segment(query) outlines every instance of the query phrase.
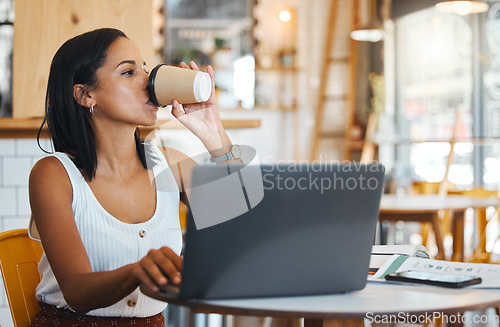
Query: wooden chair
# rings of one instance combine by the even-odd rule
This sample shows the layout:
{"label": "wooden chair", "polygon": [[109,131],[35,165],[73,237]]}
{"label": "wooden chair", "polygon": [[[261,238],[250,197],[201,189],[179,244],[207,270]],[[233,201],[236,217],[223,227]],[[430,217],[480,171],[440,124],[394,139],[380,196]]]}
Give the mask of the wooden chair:
{"label": "wooden chair", "polygon": [[[441,183],[435,182],[431,182],[417,181],[412,184],[411,189],[411,193],[416,195],[423,194],[438,194],[439,184]],[[431,227],[436,239],[436,245],[439,249],[441,246],[444,250],[444,244],[439,243],[438,239],[441,235],[436,235],[436,229],[433,224],[438,221],[429,221],[429,222],[421,224],[420,229],[420,235],[422,238],[422,244],[427,245],[429,234],[431,231]],[[442,235],[444,233],[441,231]]]}
{"label": "wooden chair", "polygon": [[0,268],[9,304],[10,309],[15,327],[25,327],[30,326],[33,319],[40,310],[39,304],[35,296],[35,290],[40,281],[40,277],[38,271],[38,264],[43,252],[41,245],[37,242],[29,238],[27,229],[17,229],[0,233]]}
{"label": "wooden chair", "polygon": [[[442,185],[443,182],[426,182],[418,181],[413,183],[411,191],[412,194],[421,194],[425,195],[436,194],[444,195],[442,190],[444,189]],[[444,239],[448,235],[454,236],[450,227],[452,218],[449,211],[441,211],[438,215],[438,220],[440,223],[441,238]],[[424,223],[420,228],[420,234],[422,237],[422,244],[427,244],[429,235],[431,231],[435,234],[435,228],[430,228],[434,222],[429,221],[428,223]],[[445,189],[454,189],[454,185],[453,187],[449,182]],[[435,245],[439,247],[439,243]],[[442,246],[444,247],[444,243]]]}
{"label": "wooden chair", "polygon": [[[486,208],[482,208],[478,209],[475,209],[474,213],[475,223],[479,236],[478,244],[477,244],[471,257],[467,259],[467,261],[479,263],[486,263],[490,262],[491,253],[486,250],[487,234],[487,229],[488,221],[486,213]],[[486,197],[499,198],[499,192],[496,190],[487,190],[483,188],[473,188],[473,189],[458,191],[450,191],[449,194],[457,194],[464,195],[472,197],[479,197],[483,198]],[[498,216],[500,213],[499,208],[496,208],[497,214]],[[497,217],[500,219],[500,216]]]}
{"label": "wooden chair", "polygon": [[186,205],[182,202],[180,202],[179,207],[179,218],[181,230],[184,232],[186,228],[187,220],[187,211],[188,209]]}
{"label": "wooden chair", "polygon": [[[379,215],[379,221],[382,222],[395,223],[400,221],[406,223],[410,222],[413,223],[418,223],[420,227],[420,234],[422,237],[422,244],[423,244],[429,247],[428,240],[429,231],[433,232],[435,244],[437,249],[436,259],[445,259],[445,252],[443,239],[444,237],[443,228],[444,226],[442,216],[442,212],[435,212],[431,213],[427,212],[407,214],[409,213],[402,214],[401,212],[395,212],[387,213],[387,212]],[[424,194],[436,194],[432,192],[424,192],[421,190],[430,190],[434,189],[434,186],[425,182],[417,182],[412,191],[413,195]]]}

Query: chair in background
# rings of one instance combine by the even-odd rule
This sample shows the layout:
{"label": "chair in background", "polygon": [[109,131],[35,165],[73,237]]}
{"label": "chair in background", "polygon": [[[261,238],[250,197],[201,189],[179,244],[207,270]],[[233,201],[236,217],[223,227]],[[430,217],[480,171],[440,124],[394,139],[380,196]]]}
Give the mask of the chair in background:
{"label": "chair in background", "polygon": [[40,310],[39,304],[35,296],[35,290],[40,281],[40,277],[38,271],[38,264],[43,252],[41,245],[37,242],[29,238],[27,229],[17,229],[0,233],[0,268],[14,324],[15,327],[25,327],[30,326],[32,320]]}
{"label": "chair in background", "polygon": [[[447,211],[441,211],[438,215],[439,220],[424,222],[420,228],[420,234],[422,238],[422,244],[426,245],[429,237],[429,233],[434,234],[436,239],[444,240],[448,234],[453,237],[450,225],[451,227],[451,214]],[[448,190],[455,187],[448,182],[433,182],[416,181],[412,184],[411,193],[417,195],[431,195],[436,194],[444,196],[448,193]],[[440,227],[436,230],[440,230],[441,236],[435,235],[436,231],[435,224],[439,222]],[[444,244],[436,244],[439,249],[440,245],[444,250]],[[443,186],[443,183],[447,185]]]}
{"label": "chair in background", "polygon": [[[441,183],[436,182],[414,181],[411,186],[411,191],[410,189],[411,194],[420,195],[438,194],[439,184]],[[420,235],[422,238],[422,244],[427,245],[430,229],[431,225],[432,227],[432,222],[431,222],[421,224],[420,229]]]}
{"label": "chair in background", "polygon": [[[474,210],[474,215],[475,225],[477,229],[478,233],[478,242],[471,257],[467,261],[479,263],[486,263],[490,262],[491,253],[487,251],[486,247],[487,239],[487,226],[489,222],[487,218],[486,208],[480,208]],[[455,194],[464,195],[472,197],[488,198],[490,197],[495,198],[499,198],[499,192],[496,190],[487,190],[483,188],[479,187],[467,190],[453,191],[449,191],[449,194]],[[496,210],[496,214],[500,222],[500,212],[499,208],[495,208]]]}
{"label": "chair in background", "polygon": [[187,219],[187,211],[188,209],[186,205],[182,202],[180,202],[179,207],[179,216],[180,226],[183,233],[184,233],[186,229]]}

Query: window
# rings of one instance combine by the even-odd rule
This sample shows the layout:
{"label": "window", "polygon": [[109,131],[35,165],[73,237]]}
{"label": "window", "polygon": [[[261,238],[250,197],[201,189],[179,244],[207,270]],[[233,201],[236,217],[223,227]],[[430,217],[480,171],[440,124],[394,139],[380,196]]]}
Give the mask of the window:
{"label": "window", "polygon": [[416,141],[407,146],[398,146],[397,151],[397,159],[400,165],[409,167],[414,179],[436,182],[443,179],[450,146],[449,142],[419,142],[424,141],[448,140],[452,138],[457,112],[462,111],[462,118],[458,125],[458,139],[466,141],[456,144],[453,162],[449,172],[449,180],[460,188],[467,188],[473,186],[500,187],[500,177],[498,171],[500,160],[500,142],[484,143],[484,137],[500,137],[500,60],[500,39],[498,32],[500,21],[500,4],[491,5],[489,14],[462,16],[440,13],[432,7],[403,17],[396,21],[396,125],[401,139]]}

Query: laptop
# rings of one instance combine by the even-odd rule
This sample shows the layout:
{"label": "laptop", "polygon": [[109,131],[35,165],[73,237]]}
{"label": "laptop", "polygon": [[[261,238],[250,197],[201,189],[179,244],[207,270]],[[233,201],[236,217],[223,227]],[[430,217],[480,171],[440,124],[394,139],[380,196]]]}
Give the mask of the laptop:
{"label": "laptop", "polygon": [[[161,291],[165,295],[182,299],[213,299],[313,295],[339,293],[363,289],[367,281],[369,260],[374,239],[384,178],[384,166],[377,164],[362,165],[354,164],[288,164],[255,166],[261,175],[260,179],[245,172],[243,168],[213,165],[209,166],[202,165],[195,168],[192,177],[192,185],[203,185],[222,176],[236,176],[247,207],[231,218],[211,224],[201,225],[193,211],[189,210],[183,254],[184,260],[181,286],[172,293],[172,287]],[[234,208],[225,210],[238,200],[230,198],[238,192],[231,190],[219,208],[220,212],[234,212]],[[259,186],[263,193],[259,197]],[[190,203],[195,200],[190,195]],[[211,194],[221,193],[214,190]]]}

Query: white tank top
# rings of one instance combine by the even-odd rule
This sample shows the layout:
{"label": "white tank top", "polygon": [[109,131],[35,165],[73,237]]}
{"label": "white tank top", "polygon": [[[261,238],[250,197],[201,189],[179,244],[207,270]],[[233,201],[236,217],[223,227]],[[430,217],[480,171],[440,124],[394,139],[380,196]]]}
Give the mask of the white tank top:
{"label": "white tank top", "polygon": [[[57,152],[53,154],[64,166],[70,179],[73,190],[72,207],[76,224],[90,261],[93,272],[113,270],[138,261],[144,257],[150,249],[157,249],[163,246],[168,246],[179,255],[182,247],[182,237],[179,220],[179,188],[163,155],[157,147],[145,144],[148,167],[154,173],[156,184],[156,209],[154,215],[145,223],[131,224],[125,223],[115,218],[104,209],[95,197],[91,189],[78,169],[66,154]],[[138,288],[127,296],[111,306],[90,311],[86,314],[97,316],[136,317],[145,317],[157,314],[163,311],[167,304],[146,296]],[[38,267],[42,279],[36,290],[36,296],[38,300],[61,308],[71,309],[66,302],[44,252]],[[30,231],[32,237],[37,234],[30,222]]]}

